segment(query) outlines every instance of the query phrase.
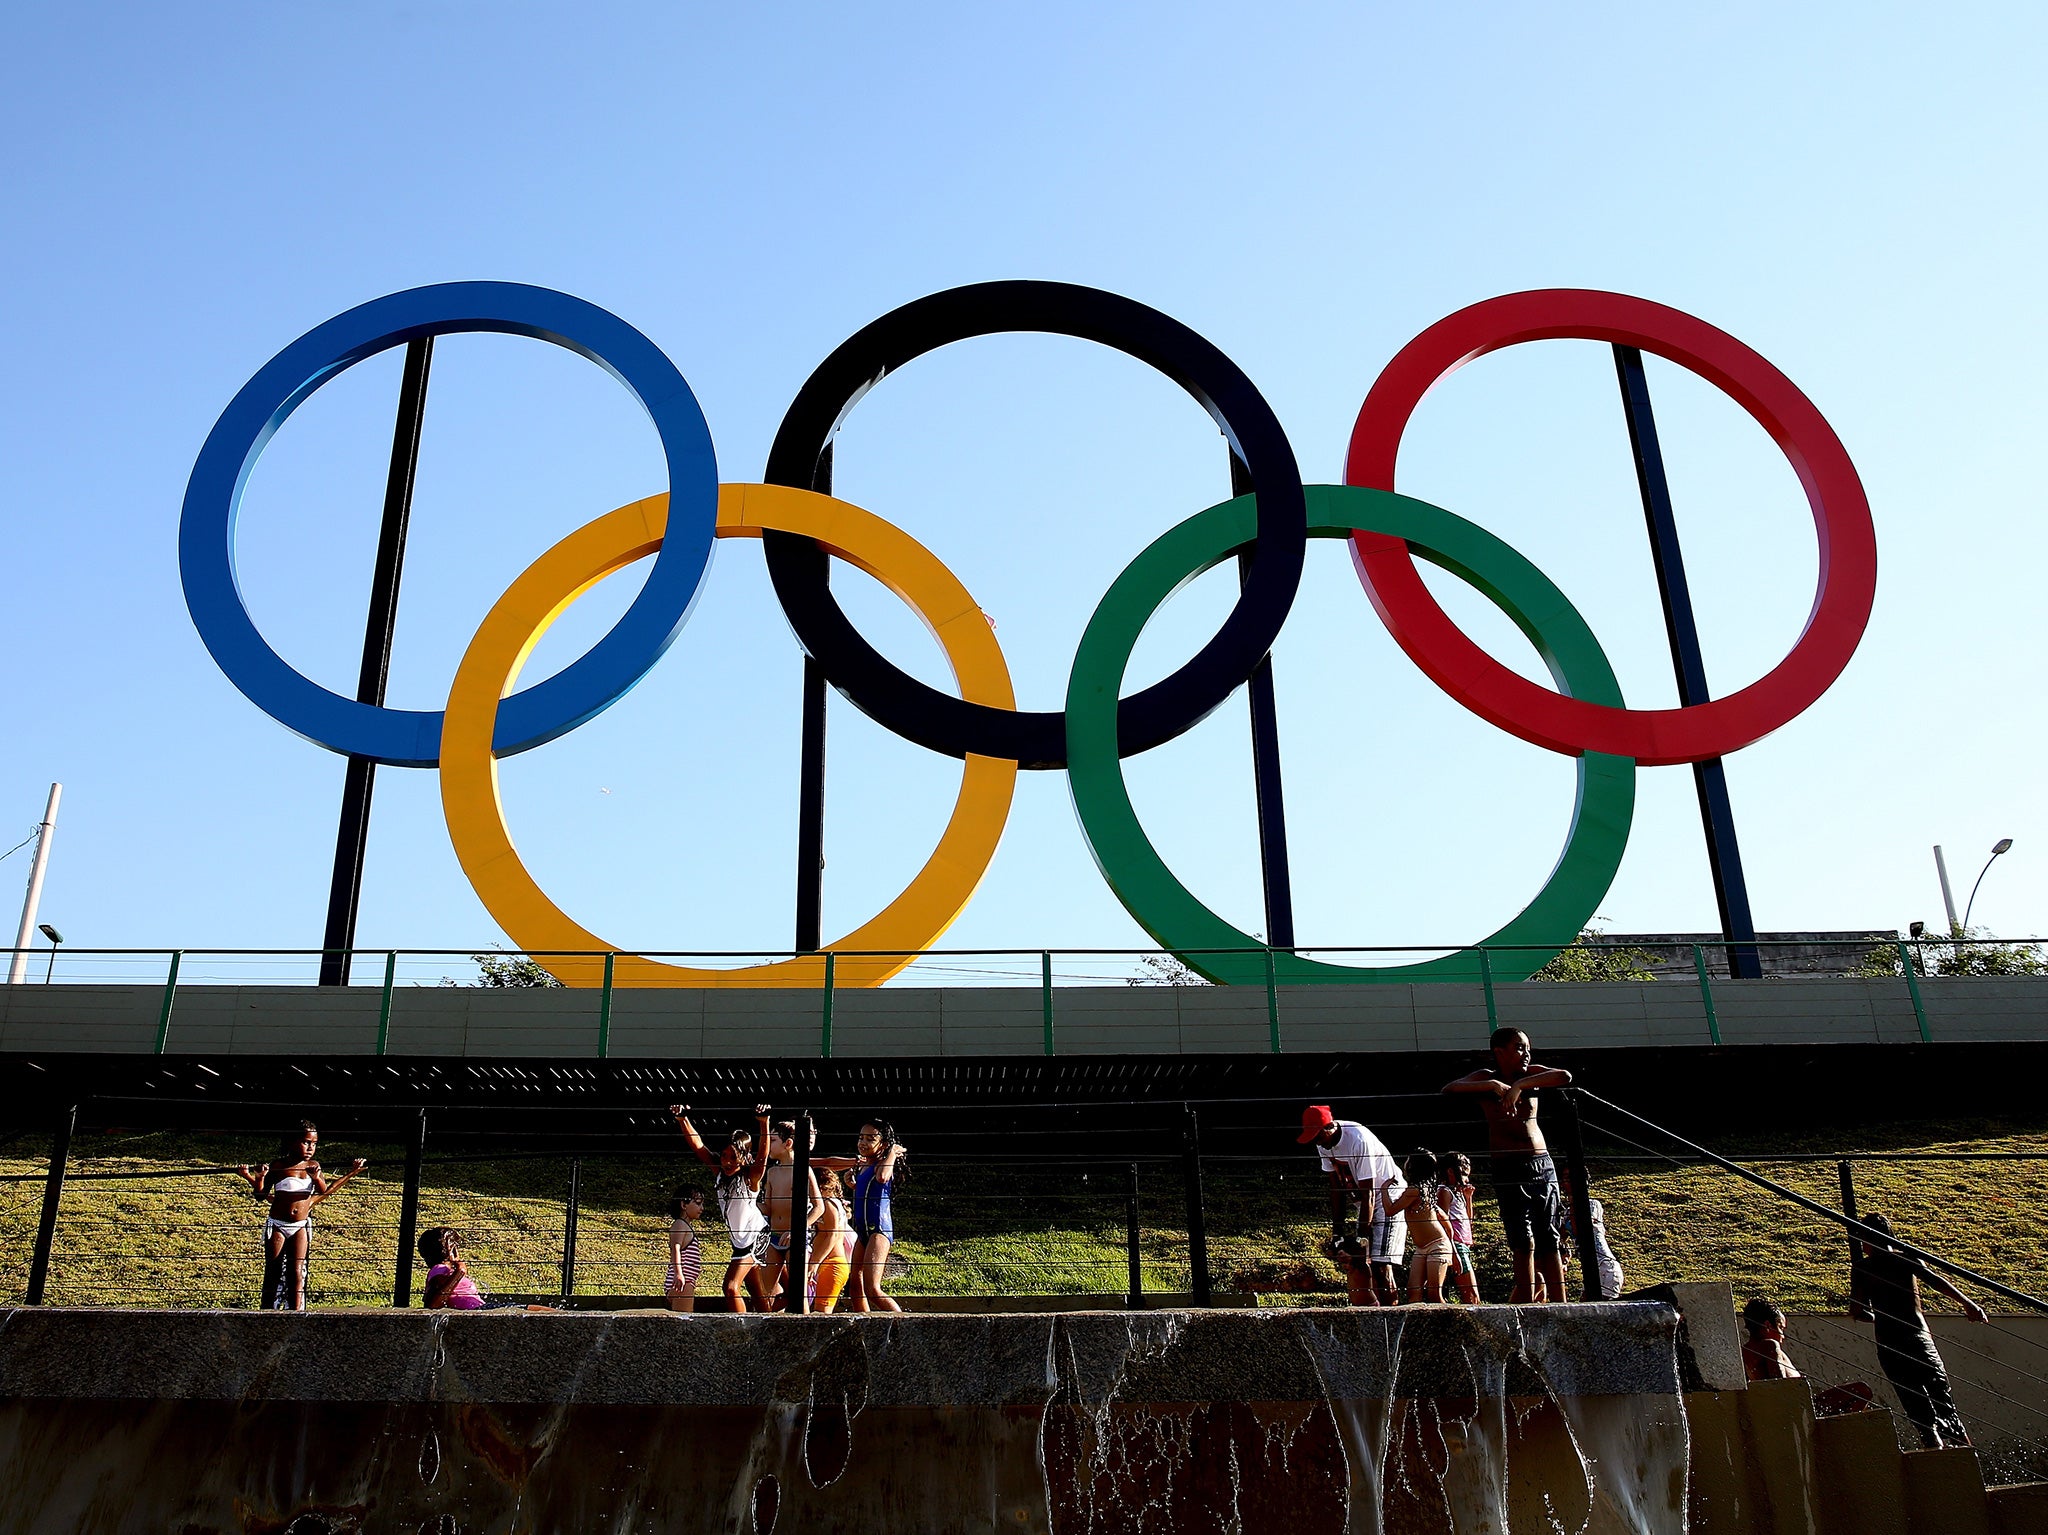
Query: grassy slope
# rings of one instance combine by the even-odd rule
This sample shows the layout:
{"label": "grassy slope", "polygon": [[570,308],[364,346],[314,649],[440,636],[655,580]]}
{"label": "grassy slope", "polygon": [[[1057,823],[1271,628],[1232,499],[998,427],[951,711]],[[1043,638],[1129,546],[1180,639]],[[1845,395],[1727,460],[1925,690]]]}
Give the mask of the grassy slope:
{"label": "grassy slope", "polygon": [[[895,1287],[905,1293],[1121,1292],[1124,1284],[1124,1179],[1116,1169],[1080,1174],[1042,1166],[991,1168],[919,1165],[900,1195],[902,1246],[914,1267]],[[1829,1225],[1721,1171],[1595,1161],[1595,1186],[1630,1283],[1721,1278],[1794,1308],[1840,1310],[1845,1298],[1844,1242]],[[231,1173],[175,1180],[70,1184],[64,1203],[49,1299],[69,1303],[252,1304],[258,1279],[258,1211]],[[1860,1164],[1856,1177],[1864,1209],[1890,1212],[1903,1234],[2020,1288],[2040,1292],[2048,1243],[2048,1162]],[[480,1280],[499,1292],[546,1292],[558,1286],[567,1164],[554,1159],[431,1165],[422,1197],[421,1225],[452,1224],[467,1232]],[[1312,1161],[1304,1157],[1273,1163],[1212,1163],[1204,1175],[1214,1271],[1221,1277],[1301,1266],[1334,1290],[1336,1272],[1315,1255],[1324,1201]],[[675,1181],[700,1181],[701,1168],[681,1158],[588,1159],[583,1166],[578,1272],[582,1292],[653,1294],[661,1285],[662,1198]],[[396,1148],[333,1144],[327,1161],[368,1154],[373,1170],[318,1213],[314,1291],[329,1304],[387,1299],[398,1204]],[[1741,1138],[1740,1151],[2048,1150],[2048,1125],[1977,1122]],[[220,1137],[109,1134],[81,1138],[74,1170],[106,1171],[225,1163],[266,1154],[262,1142]],[[0,1148],[0,1174],[32,1174],[32,1181],[0,1184],[0,1298],[20,1298],[41,1192],[41,1145],[19,1140]],[[1147,1167],[1140,1214],[1148,1289],[1186,1288],[1181,1192],[1172,1169]],[[1832,1164],[1766,1167],[1768,1174],[1832,1205],[1838,1196]],[[1489,1297],[1504,1294],[1504,1256],[1481,1203],[1481,1276]]]}

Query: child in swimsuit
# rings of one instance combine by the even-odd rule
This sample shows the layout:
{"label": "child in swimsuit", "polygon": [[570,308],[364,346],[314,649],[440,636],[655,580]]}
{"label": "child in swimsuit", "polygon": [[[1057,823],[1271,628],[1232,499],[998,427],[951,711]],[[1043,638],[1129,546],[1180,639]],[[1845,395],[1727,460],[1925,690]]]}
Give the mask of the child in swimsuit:
{"label": "child in swimsuit", "polygon": [[669,1112],[699,1161],[716,1171],[714,1193],[726,1224],[731,1256],[722,1285],[731,1312],[746,1312],[745,1286],[751,1286],[761,1310],[769,1308],[771,1294],[756,1263],[767,1221],[756,1202],[767,1168],[770,1106],[755,1104],[756,1132],[734,1131],[724,1151],[712,1153],[689,1120],[685,1104],[669,1105]]}
{"label": "child in swimsuit", "polygon": [[311,1121],[301,1121],[295,1130],[287,1132],[273,1161],[253,1169],[245,1164],[238,1169],[259,1201],[268,1200],[269,1212],[263,1227],[265,1266],[261,1292],[261,1309],[304,1310],[313,1207],[338,1191],[368,1166],[364,1159],[355,1158],[347,1172],[328,1183],[316,1158],[319,1131]]}
{"label": "child in swimsuit", "polygon": [[1441,1302],[1443,1280],[1454,1256],[1452,1239],[1436,1201],[1437,1157],[1427,1149],[1417,1148],[1406,1159],[1401,1170],[1407,1187],[1388,1201],[1388,1211],[1406,1215],[1408,1235],[1415,1245],[1409,1263],[1408,1302]]}
{"label": "child in swimsuit", "polygon": [[852,1258],[851,1309],[860,1313],[875,1310],[900,1312],[901,1306],[881,1288],[894,1238],[892,1197],[905,1171],[906,1148],[897,1141],[893,1124],[878,1118],[862,1123],[855,1157],[812,1158],[814,1170],[854,1171],[851,1210],[855,1244]]}
{"label": "child in swimsuit", "polygon": [[838,1174],[828,1169],[816,1175],[824,1210],[812,1231],[811,1298],[813,1311],[820,1313],[832,1313],[851,1273],[852,1234],[850,1216]]}
{"label": "child in swimsuit", "polygon": [[1481,1304],[1472,1250],[1474,1186],[1472,1182],[1470,1158],[1463,1153],[1449,1152],[1439,1158],[1437,1200],[1453,1242],[1453,1260],[1451,1272],[1461,1299],[1467,1304]]}
{"label": "child in swimsuit", "polygon": [[701,1274],[701,1246],[693,1223],[702,1218],[705,1202],[704,1191],[693,1186],[678,1189],[670,1204],[671,1225],[668,1236],[668,1268],[665,1284],[665,1292],[670,1310],[687,1313],[694,1311],[697,1284]]}
{"label": "child in swimsuit", "polygon": [[486,1301],[459,1255],[459,1233],[448,1227],[429,1229],[418,1241],[417,1251],[430,1265],[426,1280],[424,1304],[427,1309],[484,1310]]}

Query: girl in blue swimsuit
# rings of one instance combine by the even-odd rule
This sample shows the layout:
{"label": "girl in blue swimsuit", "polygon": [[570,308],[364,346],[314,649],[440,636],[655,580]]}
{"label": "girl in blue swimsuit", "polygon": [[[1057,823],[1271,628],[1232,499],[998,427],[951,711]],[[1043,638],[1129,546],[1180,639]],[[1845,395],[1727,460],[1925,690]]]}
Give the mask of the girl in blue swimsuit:
{"label": "girl in blue swimsuit", "polygon": [[886,1120],[872,1119],[860,1126],[856,1158],[814,1158],[813,1166],[853,1172],[851,1210],[854,1237],[849,1308],[854,1311],[901,1311],[900,1304],[882,1291],[882,1281],[894,1237],[892,1195],[904,1171],[905,1148],[897,1141],[894,1127]]}

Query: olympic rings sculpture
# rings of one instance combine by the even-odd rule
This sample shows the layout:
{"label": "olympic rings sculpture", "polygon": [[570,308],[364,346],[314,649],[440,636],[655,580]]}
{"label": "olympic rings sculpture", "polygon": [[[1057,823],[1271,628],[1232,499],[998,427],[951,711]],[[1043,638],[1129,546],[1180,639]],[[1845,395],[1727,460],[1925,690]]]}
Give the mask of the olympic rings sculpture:
{"label": "olympic rings sculpture", "polygon": [[[391,766],[438,767],[450,842],[479,897],[510,938],[571,985],[735,987],[819,986],[832,951],[836,985],[878,987],[933,945],[969,902],[1000,841],[1019,769],[1066,769],[1082,833],[1113,892],[1155,941],[1216,983],[1299,985],[1477,978],[1469,954],[1380,969],[1338,965],[1263,947],[1194,898],[1148,841],[1125,788],[1121,760],[1179,737],[1230,696],[1264,660],[1291,610],[1310,537],[1348,539],[1365,593],[1405,652],[1451,696],[1505,731],[1579,761],[1575,813],[1560,859],[1535,899],[1484,943],[1514,947],[1492,962],[1495,979],[1525,979],[1582,931],[1618,870],[1633,816],[1636,768],[1724,757],[1789,722],[1827,690],[1855,653],[1874,601],[1877,547],[1867,499],[1848,453],[1816,407],[1764,357],[1695,317],[1636,297],[1584,290],[1537,290],[1485,300],[1437,322],[1402,349],[1371,386],[1352,429],[1344,486],[1305,485],[1278,417],[1238,366],[1183,324],[1126,297],[1064,283],[998,282],[947,290],[885,314],[837,348],[799,390],[772,443],[764,485],[720,484],[709,428],[685,378],[647,337],[609,312],[560,292],[512,283],[455,283],[406,290],[351,309],[293,341],[240,390],[205,440],[189,483],[180,523],[180,572],[192,621],[225,674],[258,707],[317,745]],[[496,761],[564,735],[625,696],[673,644],[703,586],[716,538],[761,538],[776,594],[799,640],[834,686],[869,717],[928,749],[964,760],[960,795],[939,844],[913,881],[876,917],[818,952],[739,970],[692,969],[614,952],[552,903],[520,861],[498,798]],[[407,711],[344,699],[291,668],[256,631],[235,578],[234,525],[244,483],[267,441],[314,389],[364,358],[414,339],[463,332],[513,333],[565,346],[613,373],[650,415],[667,458],[669,489],[579,527],[534,562],[492,607],[460,662],[444,712]],[[1404,429],[1424,393],[1455,368],[1494,349],[1552,337],[1630,344],[1694,371],[1737,401],[1779,444],[1805,487],[1820,544],[1819,585],[1807,625],[1786,658],[1756,683],[1721,699],[1669,710],[1629,709],[1599,642],[1561,590],[1510,546],[1452,512],[1394,493],[1394,470]],[[991,621],[938,556],[875,514],[824,493],[832,438],[862,395],[889,372],[941,345],[1000,331],[1053,332],[1107,344],[1159,369],[1208,409],[1250,475],[1251,491],[1191,516],[1143,550],[1104,595],[1077,648],[1062,712],[1020,712]],[[1158,684],[1124,697],[1124,667],[1149,618],[1177,587],[1246,550],[1252,557],[1234,610],[1194,658]],[[901,597],[941,642],[960,694],[954,698],[903,673],[863,639],[830,594],[825,566],[832,556],[857,564]],[[590,585],[650,553],[655,558],[642,590],[606,636],[555,677],[515,693],[520,668],[543,633]],[[1444,615],[1415,570],[1418,555],[1477,587],[1538,647],[1556,687],[1548,690],[1496,662]]]}

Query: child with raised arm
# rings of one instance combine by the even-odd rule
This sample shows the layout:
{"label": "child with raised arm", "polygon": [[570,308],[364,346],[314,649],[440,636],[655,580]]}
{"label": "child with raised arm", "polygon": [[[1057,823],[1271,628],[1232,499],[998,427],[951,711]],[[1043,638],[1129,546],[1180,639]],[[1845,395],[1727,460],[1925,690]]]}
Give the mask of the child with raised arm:
{"label": "child with raised arm", "polygon": [[[1540,1298],[1558,1302],[1565,1297],[1565,1275],[1559,1240],[1560,1196],[1555,1168],[1537,1121],[1537,1094],[1543,1089],[1570,1085],[1570,1072],[1533,1063],[1528,1036],[1514,1028],[1500,1028],[1491,1036],[1492,1063],[1444,1086],[1444,1093],[1481,1095],[1481,1107],[1488,1125],[1492,1178],[1514,1265],[1513,1303],[1528,1303]],[[1539,1272],[1544,1294],[1537,1295]]]}
{"label": "child with raised arm", "polygon": [[1387,1200],[1388,1213],[1405,1215],[1408,1237],[1415,1247],[1409,1262],[1407,1297],[1409,1303],[1442,1301],[1443,1281],[1454,1258],[1452,1237],[1437,1204],[1437,1157],[1425,1148],[1417,1148],[1405,1159],[1401,1170],[1407,1187]]}
{"label": "child with raised arm", "polygon": [[1439,1158],[1436,1200],[1452,1239],[1453,1253],[1451,1275],[1464,1304],[1481,1304],[1472,1249],[1474,1185],[1472,1181],[1470,1158],[1461,1152],[1448,1152]]}
{"label": "child with raised arm", "polygon": [[[775,1299],[787,1273],[795,1229],[794,1143],[798,1130],[794,1121],[780,1121],[772,1127],[769,1140],[769,1163],[759,1196],[767,1223],[767,1245],[763,1260],[763,1282],[771,1297],[769,1309],[789,1309],[786,1297]],[[815,1171],[809,1173],[805,1193],[804,1227],[815,1225],[824,1213]],[[804,1274],[791,1277],[793,1282],[802,1283],[810,1268],[807,1261]]]}
{"label": "child with raised arm", "polygon": [[855,1157],[812,1158],[813,1168],[838,1172],[853,1171],[851,1212],[855,1244],[852,1256],[850,1309],[857,1312],[880,1311],[900,1312],[902,1307],[882,1290],[888,1257],[894,1241],[893,1196],[905,1172],[907,1149],[897,1140],[894,1125],[878,1116],[861,1124]]}
{"label": "child with raised arm", "polygon": [[738,1314],[746,1311],[746,1286],[752,1286],[760,1309],[767,1310],[770,1294],[757,1267],[757,1248],[768,1223],[757,1202],[767,1166],[770,1107],[764,1103],[754,1105],[755,1131],[734,1130],[725,1149],[714,1155],[689,1121],[686,1104],[669,1105],[669,1113],[700,1162],[716,1170],[714,1193],[727,1227],[731,1255],[722,1286],[729,1308]]}
{"label": "child with raised arm", "polygon": [[310,1120],[304,1120],[286,1134],[274,1159],[254,1169],[244,1164],[237,1171],[251,1186],[256,1200],[268,1202],[268,1215],[263,1225],[264,1270],[260,1300],[263,1309],[305,1310],[313,1207],[338,1191],[366,1168],[368,1162],[358,1157],[342,1176],[327,1182],[317,1159],[318,1129]]}

